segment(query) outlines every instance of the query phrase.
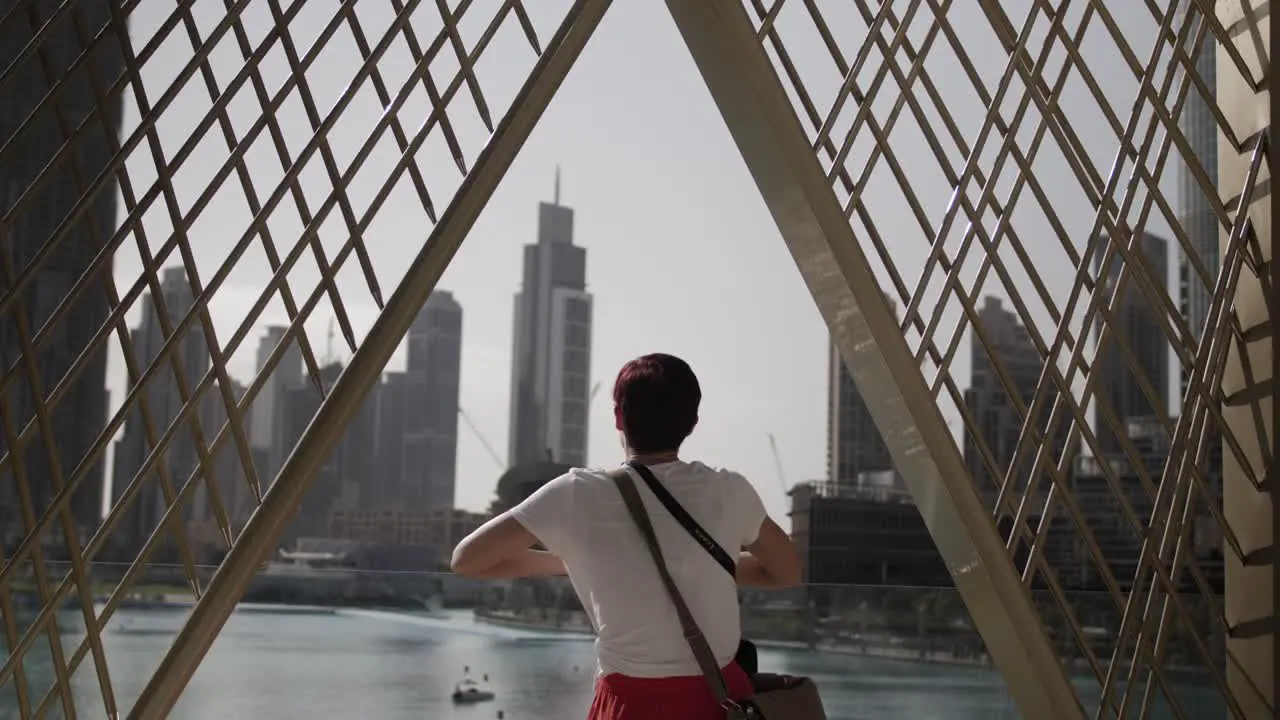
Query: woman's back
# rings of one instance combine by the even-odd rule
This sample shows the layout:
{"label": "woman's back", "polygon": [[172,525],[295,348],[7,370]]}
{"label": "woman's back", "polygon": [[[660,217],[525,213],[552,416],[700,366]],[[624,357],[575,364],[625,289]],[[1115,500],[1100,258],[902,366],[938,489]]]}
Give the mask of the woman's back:
{"label": "woman's back", "polygon": [[568,575],[598,633],[599,679],[589,718],[596,720],[713,720],[724,715],[721,699],[743,700],[753,693],[752,681],[741,663],[733,659],[741,637],[736,584],[758,587],[789,587],[801,582],[800,562],[791,539],[766,514],[757,492],[740,474],[679,460],[679,448],[697,425],[701,389],[689,364],[671,355],[651,353],[624,365],[614,386],[614,416],[628,463],[649,466],[659,483],[724,551],[737,559],[732,575],[679,524],[643,481],[635,484],[674,582],[721,666],[716,693],[701,673],[650,552],[616,484],[607,471],[576,469],[547,484],[516,508],[490,520],[455,547],[451,566],[456,572],[474,577],[503,578]]}
{"label": "woman's back", "polygon": [[[599,634],[597,642],[601,675],[615,673],[638,678],[693,676],[700,674],[651,558],[613,480],[602,470],[577,469],[547,484],[511,513],[564,562],[576,591]],[[669,568],[707,640],[723,665],[730,662],[741,638],[736,582],[675,520],[643,483],[637,483]],[[696,463],[675,461],[653,465],[650,469],[673,497],[731,555],[754,542],[767,515],[757,492],[742,475]]]}

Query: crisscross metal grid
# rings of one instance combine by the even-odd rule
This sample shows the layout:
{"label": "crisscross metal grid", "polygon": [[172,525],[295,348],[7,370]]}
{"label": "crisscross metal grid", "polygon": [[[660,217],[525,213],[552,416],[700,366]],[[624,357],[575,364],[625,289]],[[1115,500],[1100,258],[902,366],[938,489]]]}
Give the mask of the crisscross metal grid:
{"label": "crisscross metal grid", "polygon": [[[231,548],[280,466],[265,461],[252,439],[252,405],[281,364],[298,363],[318,405],[341,369],[333,336],[353,353],[445,210],[454,206],[500,121],[507,117],[523,86],[581,9],[568,3],[393,0],[389,3],[185,0],[166,4],[103,0],[7,0],[0,4],[0,492],[0,610],[7,653],[0,662],[0,687],[11,688],[21,717],[119,716],[131,702],[114,686],[103,646],[104,629],[124,600],[150,577],[182,582],[199,598],[218,559]],[[100,700],[71,692],[75,673],[96,673]],[[123,370],[128,384],[107,397],[107,365]],[[287,327],[253,357],[264,324]]]}
{"label": "crisscross metal grid", "polygon": [[[1259,562],[1223,518],[1221,453],[1233,458],[1259,492],[1271,462],[1262,414],[1272,386],[1247,372],[1243,386],[1223,387],[1229,355],[1248,359],[1247,346],[1270,337],[1265,317],[1242,322],[1233,304],[1242,281],[1269,290],[1268,223],[1260,242],[1252,203],[1265,193],[1268,149],[1262,133],[1238,136],[1216,98],[1217,79],[1226,75],[1259,89],[1268,58],[1256,42],[1257,16],[1225,28],[1208,1],[1126,2],[908,0],[894,3],[743,0],[745,8],[881,287],[899,309],[900,328],[954,437],[926,442],[956,442],[982,499],[1067,671],[1097,679],[1076,686],[1084,707],[1102,716],[1162,710],[1192,717],[1176,678],[1189,665],[1206,672],[1228,710],[1241,717],[1243,694],[1270,703],[1257,685],[1226,682],[1238,659],[1225,643],[1228,627],[1221,599],[1223,554],[1239,565]],[[1218,181],[1217,148],[1247,157],[1225,196]],[[1223,422],[1223,407],[1250,407],[1257,420],[1244,435]],[[1204,298],[1197,312],[1186,307],[1191,297]]]}
{"label": "crisscross metal grid", "polygon": [[[22,717],[77,713],[70,677],[92,666],[108,717],[121,709],[103,649],[102,628],[143,576],[172,569],[202,600],[134,713],[157,718],[169,709],[301,491],[325,438],[334,438],[418,306],[540,111],[507,121],[549,98],[608,2],[544,3],[392,0],[390,5],[181,0],[173,8],[105,0],[7,0],[0,12],[0,446],[0,608],[9,654],[0,666],[0,686],[12,683]],[[747,0],[744,6],[883,291],[901,308],[901,328],[919,369],[941,412],[954,420],[953,437],[926,439],[958,448],[1027,595],[1064,662],[1098,680],[1076,690],[1098,715],[1164,707],[1187,717],[1174,676],[1181,663],[1205,668],[1230,711],[1262,689],[1225,680],[1240,661],[1220,638],[1243,627],[1225,619],[1210,554],[1193,545],[1192,526],[1214,528],[1228,567],[1256,561],[1223,517],[1216,447],[1262,490],[1270,461],[1261,418],[1251,438],[1223,419],[1222,405],[1260,417],[1271,387],[1255,372],[1224,393],[1224,369],[1268,334],[1266,319],[1243,318],[1235,301],[1243,285],[1264,286],[1268,261],[1251,207],[1268,179],[1263,133],[1239,134],[1213,97],[1201,57],[1213,51],[1224,74],[1260,89],[1266,46],[1239,41],[1257,34],[1258,18],[1223,23],[1207,0],[1123,2],[1052,0],[906,0],[896,3]],[[283,465],[254,453],[252,404],[287,358],[297,358],[324,402]],[[1201,297],[1199,314],[1183,312],[1171,271],[1150,261],[1148,233],[1164,237],[1165,259],[1187,256],[1185,283]],[[1249,159],[1225,179],[1181,124],[1194,114],[1219,146]],[[341,379],[322,338],[330,322],[354,356]],[[288,327],[253,359],[254,329],[270,321]],[[108,399],[102,384],[113,361],[129,380]],[[209,584],[201,562],[226,553],[217,582]],[[1151,346],[1169,353],[1168,377],[1152,369]],[[1218,267],[1203,250],[1208,233],[1221,238]],[[373,241],[406,247],[397,254],[367,252]],[[1132,379],[1128,396],[1109,392],[1115,377]],[[1181,202],[1172,203],[1172,176],[1185,177]],[[58,610],[70,602],[79,614],[73,628]]]}

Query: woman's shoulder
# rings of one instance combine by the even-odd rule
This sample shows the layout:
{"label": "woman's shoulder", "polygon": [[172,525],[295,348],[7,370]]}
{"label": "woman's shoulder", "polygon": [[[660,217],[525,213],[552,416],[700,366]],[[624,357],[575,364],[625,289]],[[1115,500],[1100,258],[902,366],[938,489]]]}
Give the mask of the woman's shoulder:
{"label": "woman's shoulder", "polygon": [[[754,486],[743,474],[734,470],[698,461],[687,461],[653,468],[663,479],[681,484],[700,483],[712,483],[744,492],[755,493]],[[572,467],[554,481],[581,490],[594,490],[614,485],[614,475],[621,467]]]}
{"label": "woman's shoulder", "polygon": [[686,463],[686,468],[691,472],[701,474],[710,477],[739,480],[745,480],[745,476],[739,472],[729,468],[696,460]]}
{"label": "woman's shoulder", "polygon": [[578,490],[585,489],[594,489],[613,484],[612,474],[618,468],[608,467],[573,467],[567,470],[553,481],[567,486],[571,486]]}
{"label": "woman's shoulder", "polygon": [[754,488],[748,479],[740,472],[724,467],[712,465],[701,461],[691,461],[684,464],[681,470],[685,480],[696,480],[744,491],[755,492]]}

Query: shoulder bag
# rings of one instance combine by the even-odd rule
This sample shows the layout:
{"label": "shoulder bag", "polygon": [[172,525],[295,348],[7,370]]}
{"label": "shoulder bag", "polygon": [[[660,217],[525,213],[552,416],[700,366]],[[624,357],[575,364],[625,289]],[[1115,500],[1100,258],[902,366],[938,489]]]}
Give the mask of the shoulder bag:
{"label": "shoulder bag", "polygon": [[728,720],[827,720],[816,686],[809,678],[767,674],[757,674],[752,677],[753,697],[736,702],[728,696],[727,686],[714,653],[693,617],[666,565],[651,522],[630,471],[623,468],[611,474],[658,570],[659,575],[674,605],[685,637],[701,671]]}
{"label": "shoulder bag", "polygon": [[[669,513],[683,528],[711,557],[732,578],[736,578],[736,562],[731,555],[718,544],[677,501],[646,465],[630,459],[624,464],[633,470],[640,477]],[[735,660],[750,676],[758,673],[758,656],[755,644],[743,637],[735,654]]]}

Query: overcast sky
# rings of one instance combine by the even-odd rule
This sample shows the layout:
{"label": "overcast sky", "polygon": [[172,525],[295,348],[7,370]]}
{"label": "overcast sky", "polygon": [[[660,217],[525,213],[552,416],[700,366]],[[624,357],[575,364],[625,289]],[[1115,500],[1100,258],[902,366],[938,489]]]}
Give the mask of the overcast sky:
{"label": "overcast sky", "polygon": [[[607,393],[619,365],[638,354],[663,350],[686,358],[699,375],[705,393],[700,425],[685,450],[686,456],[739,469],[752,479],[773,514],[786,514],[783,485],[826,475],[827,331],[804,284],[662,2],[618,0],[580,59],[438,286],[452,291],[464,308],[461,404],[493,447],[506,456],[513,297],[520,284],[521,246],[535,240],[537,202],[551,200],[555,170],[560,166],[562,201],[576,210],[576,242],[588,249],[588,288],[595,296],[592,378],[604,384],[591,409],[590,461],[608,465],[620,459]],[[404,175],[364,237],[385,296],[431,231],[419,198]],[[881,157],[863,200],[912,289],[927,255],[926,236]],[[234,174],[189,231],[204,284],[247,229],[251,216]],[[908,112],[891,135],[891,145],[934,229],[940,225],[952,191]],[[508,19],[476,70],[496,121],[534,60],[517,25]],[[827,112],[841,80],[799,3],[789,3],[778,23],[822,113]],[[1051,136],[1046,136],[1036,171],[1077,248],[1082,247],[1095,216]],[[1031,193],[1025,189],[1013,222],[1056,302],[1064,303],[1071,282],[1065,256]],[[260,242],[256,240],[211,302],[219,339],[225,345],[270,276]],[[967,143],[976,142],[983,119],[981,102],[941,36],[926,66]],[[1128,122],[1138,86],[1096,16],[1086,36],[1085,52],[1121,123]],[[955,0],[947,17],[992,92],[1007,61],[975,0]],[[1102,177],[1112,166],[1119,142],[1076,74],[1062,103]],[[486,507],[501,470],[466,424],[459,425],[458,503],[469,510]],[[306,76],[321,117],[345,90],[361,59],[346,29],[335,37]],[[328,137],[339,168],[346,168],[384,109],[367,82]],[[173,180],[180,206],[189,208],[229,153],[216,126]],[[198,74],[157,127],[167,157],[172,157],[211,104]],[[440,212],[461,179],[437,126],[416,158]],[[181,28],[146,63],[142,78],[154,104],[193,51]],[[363,214],[400,152],[387,132],[348,193],[357,216]],[[372,324],[377,311],[354,262],[338,274],[345,307],[359,336]],[[470,164],[487,138],[465,85],[451,103],[449,114]],[[1148,62],[1155,26],[1143,2],[1112,4],[1140,63]],[[247,155],[260,200],[266,200],[283,174],[270,138],[263,134]],[[310,0],[289,27],[302,54],[339,6],[331,0]],[[828,19],[851,61],[865,32],[854,3],[831,3]],[[295,158],[312,133],[305,108],[295,92],[278,113],[287,145]],[[229,364],[235,378],[249,381],[261,328],[287,319],[277,299]],[[293,245],[302,226],[296,205],[286,196],[269,221],[278,245]],[[144,2],[131,21],[135,52],[148,43],[169,5]],[[233,38],[225,36],[210,59],[221,89],[244,64]],[[314,213],[332,189],[318,154],[302,173],[309,209]],[[388,5],[361,2],[356,10],[370,44],[379,42],[392,16]],[[402,39],[379,66],[394,96],[413,65]],[[500,3],[476,2],[463,21],[462,36],[471,47]],[[230,105],[238,138],[261,112],[248,85]],[[321,243],[331,259],[349,235],[337,208],[319,231]],[[960,274],[968,292],[1009,297],[992,272],[980,292],[972,288],[982,257],[974,251]],[[166,241],[173,223],[161,202],[144,215],[152,249]],[[420,44],[429,44],[440,26],[436,3],[421,3],[413,23]],[[288,58],[277,46],[263,63],[264,83],[272,94],[289,73]],[[252,45],[270,28],[270,1],[258,0],[244,14]],[[316,285],[316,265],[308,252],[290,277],[295,294],[304,299]],[[540,1],[532,11],[544,44],[567,3]],[[149,187],[156,172],[144,144],[127,164],[135,186]],[[411,135],[429,112],[420,87],[398,115]],[[307,325],[312,344],[323,356],[331,312],[326,300]],[[448,47],[430,67],[442,91],[459,67]],[[866,162],[874,142],[864,127],[846,163],[855,174]],[[883,124],[900,92],[891,77],[871,108]],[[203,0],[195,8],[203,36],[222,16],[224,4]],[[130,285],[140,272],[135,250],[116,258],[118,281]],[[934,18],[923,2],[908,35],[918,47]],[[110,384],[115,403],[126,390],[118,349],[111,359]],[[872,53],[858,81],[865,90],[884,63],[880,53]],[[1033,109],[1016,137],[1025,154],[1040,115]],[[951,370],[962,387],[968,386],[968,340]],[[1001,108],[1010,120],[1025,91],[1015,80]],[[1003,2],[1016,27],[1022,24],[1031,2]],[[849,101],[836,126],[839,143],[858,109]],[[1006,197],[1018,173],[1010,162],[996,183]],[[1073,33],[1087,4],[1076,3],[1064,20]],[[953,255],[967,225],[960,217],[948,238]],[[1029,47],[1038,53],[1047,23],[1041,15]],[[125,131],[137,126],[139,110],[129,95]],[[777,471],[767,437],[776,435],[783,472]],[[981,156],[988,171],[996,154],[998,136]],[[1013,272],[1019,292],[1031,296],[1025,273]],[[1051,78],[1066,56],[1060,48],[1050,56]],[[931,311],[940,281],[934,282],[922,309]],[[1165,223],[1153,214],[1150,229],[1168,235]],[[952,163],[960,167],[961,156],[947,140]],[[999,219],[989,211],[982,221],[991,230]],[[1048,318],[1041,303],[1032,302],[1037,318]],[[926,110],[941,132],[940,113]],[[912,93],[930,104],[917,83]],[[338,334],[337,355],[348,355]],[[870,253],[866,232],[854,225]]]}

